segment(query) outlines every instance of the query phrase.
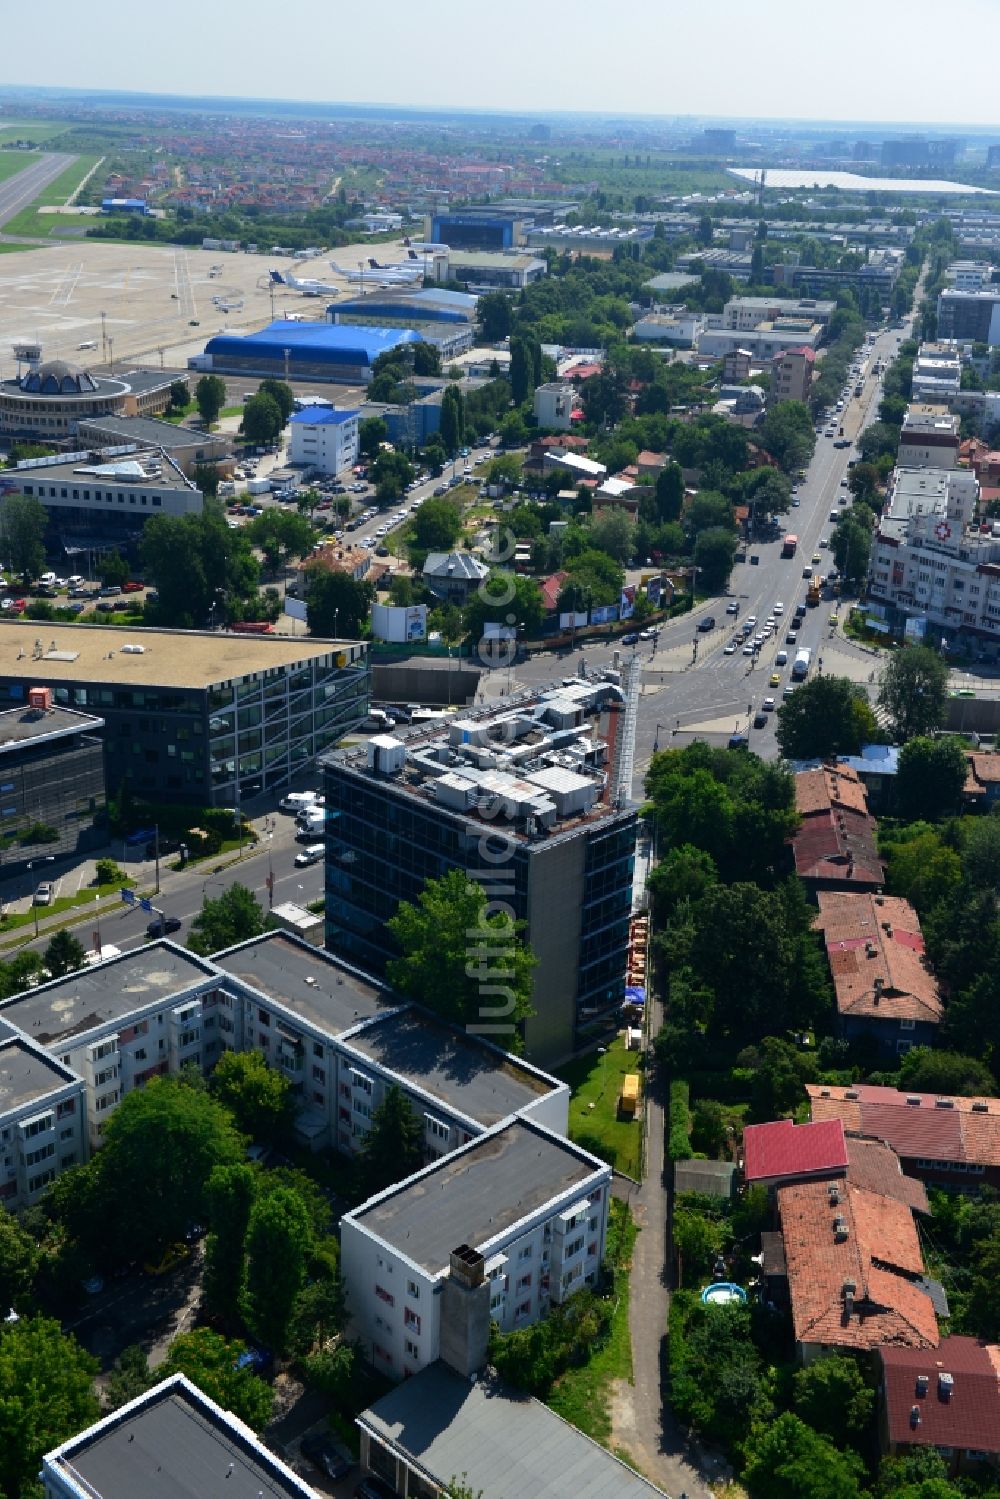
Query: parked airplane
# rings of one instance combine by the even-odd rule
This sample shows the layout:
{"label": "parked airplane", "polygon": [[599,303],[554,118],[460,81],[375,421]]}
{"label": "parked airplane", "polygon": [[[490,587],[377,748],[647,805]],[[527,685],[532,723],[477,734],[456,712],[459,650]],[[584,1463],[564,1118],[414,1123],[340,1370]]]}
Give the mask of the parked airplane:
{"label": "parked airplane", "polygon": [[404,236],[402,243],[409,251],[421,254],[449,254],[449,246],[445,244],[412,240]]}
{"label": "parked airplane", "polygon": [[423,275],[423,268],[415,255],[412,261],[388,265],[381,265],[373,258],[368,259],[368,269],[349,270],[341,267],[335,262],[330,262],[333,269],[352,284],[389,286],[411,284],[421,279]]}
{"label": "parked airplane", "polygon": [[335,296],[339,294],[339,289],[333,285],[318,280],[293,277],[290,273],[271,270],[270,279],[272,283],[282,285],[308,296]]}

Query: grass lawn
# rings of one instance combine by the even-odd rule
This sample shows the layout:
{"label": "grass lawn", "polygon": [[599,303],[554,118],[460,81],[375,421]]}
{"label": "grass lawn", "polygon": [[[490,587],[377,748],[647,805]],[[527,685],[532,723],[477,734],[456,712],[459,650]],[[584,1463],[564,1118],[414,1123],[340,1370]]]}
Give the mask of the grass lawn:
{"label": "grass lawn", "polygon": [[583,1367],[570,1369],[560,1377],[545,1401],[556,1413],[602,1445],[608,1446],[611,1438],[610,1392],[612,1384],[619,1379],[632,1383],[633,1373],[629,1326],[629,1278],[633,1248],[637,1231],[624,1203],[612,1199],[608,1236],[608,1259],[617,1263],[614,1274],[614,1310],[608,1337]]}
{"label": "grass lawn", "polygon": [[639,1179],[641,1166],[642,1120],[640,1113],[634,1120],[619,1119],[618,1100],[621,1089],[621,1080],[627,1072],[643,1072],[643,1058],[638,1052],[626,1052],[623,1038],[616,1038],[603,1057],[595,1053],[576,1060],[556,1073],[571,1086],[572,1094],[569,1110],[569,1137],[632,1178]]}
{"label": "grass lawn", "polygon": [[5,226],[5,232],[12,235],[33,235],[45,238],[51,236],[60,225],[73,226],[80,222],[93,222],[93,215],[68,216],[64,215],[42,215],[38,211],[41,206],[62,206],[75,191],[100,158],[95,155],[83,155],[46,187],[35,201],[16,215]]}
{"label": "grass lawn", "polygon": [[[34,120],[18,121],[5,120],[0,130],[0,144],[21,139],[26,139],[36,142],[48,142],[57,137],[64,135],[70,127],[66,122],[54,121],[49,123]],[[21,156],[29,154],[24,152],[15,152],[11,154]]]}
{"label": "grass lawn", "polygon": [[0,242],[0,254],[26,252],[42,248],[31,244],[25,244],[4,242]]}

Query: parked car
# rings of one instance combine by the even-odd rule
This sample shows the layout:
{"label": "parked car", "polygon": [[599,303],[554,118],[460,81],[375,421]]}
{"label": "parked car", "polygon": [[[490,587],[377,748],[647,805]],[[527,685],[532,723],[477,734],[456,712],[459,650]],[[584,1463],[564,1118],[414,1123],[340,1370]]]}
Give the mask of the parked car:
{"label": "parked car", "polygon": [[639,637],[637,633],[629,633],[622,635],[620,642],[623,645],[636,645],[639,641]]}
{"label": "parked car", "polygon": [[142,590],[144,585],[139,580],[130,579],[123,584],[123,593],[134,593]]}
{"label": "parked car", "polygon": [[311,1463],[330,1478],[336,1480],[343,1478],[349,1472],[351,1464],[340,1452],[331,1439],[324,1434],[314,1433],[303,1438],[300,1445],[301,1454]]}
{"label": "parked car", "polygon": [[42,882],[37,886],[34,896],[34,905],[48,905],[53,902],[54,894],[53,885],[49,882]]}

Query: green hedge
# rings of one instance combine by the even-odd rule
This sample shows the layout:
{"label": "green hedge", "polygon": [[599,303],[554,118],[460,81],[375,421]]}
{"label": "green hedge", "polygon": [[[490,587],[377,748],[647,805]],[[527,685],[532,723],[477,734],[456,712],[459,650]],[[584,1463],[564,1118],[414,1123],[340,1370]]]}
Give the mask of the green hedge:
{"label": "green hedge", "polygon": [[691,1159],[693,1155],[690,1139],[691,1116],[689,1106],[689,1087],[687,1081],[675,1080],[670,1084],[669,1099],[669,1122],[668,1153],[671,1160]]}

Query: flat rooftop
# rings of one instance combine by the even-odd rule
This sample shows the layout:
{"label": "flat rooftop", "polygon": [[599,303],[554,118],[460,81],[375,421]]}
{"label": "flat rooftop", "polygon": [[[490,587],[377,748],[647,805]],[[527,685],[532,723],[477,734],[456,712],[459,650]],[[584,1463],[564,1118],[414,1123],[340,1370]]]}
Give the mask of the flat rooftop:
{"label": "flat rooftop", "polygon": [[350,1047],[384,1068],[406,1078],[488,1128],[557,1088],[560,1084],[488,1046],[417,1011],[407,1010],[376,1019],[348,1039]]}
{"label": "flat rooftop", "polygon": [[314,1491],[281,1463],[240,1424],[177,1375],[47,1455],[45,1463],[78,1493],[81,1479],[87,1493],[111,1499],[204,1499],[210,1495],[224,1494],[226,1499],[273,1499],[277,1496],[315,1499]]}
{"label": "flat rooftop", "polygon": [[663,1492],[540,1402],[480,1377],[472,1384],[439,1360],[399,1385],[358,1417],[358,1424],[392,1446],[444,1486],[455,1474],[465,1474],[471,1489],[506,1499],[643,1499],[654,1499]]}
{"label": "flat rooftop", "polygon": [[[263,635],[71,625],[5,619],[0,634],[0,678],[19,679],[32,686],[74,682],[198,689],[274,668],[283,669],[329,655],[336,648],[357,659],[363,649],[357,644]],[[142,653],[124,652],[123,646],[143,645]],[[35,641],[41,641],[41,653],[34,655]]]}
{"label": "flat rooftop", "polygon": [[284,1006],[327,1035],[338,1035],[396,1002],[381,984],[336,959],[286,933],[273,932],[213,956],[213,965]]}
{"label": "flat rooftop", "polygon": [[521,270],[531,269],[545,263],[539,256],[522,252],[504,253],[506,252],[449,249],[449,260],[451,264],[462,267],[503,268]]}
{"label": "flat rooftop", "polygon": [[458,1151],[369,1206],[362,1206],[348,1216],[433,1275],[445,1272],[456,1245],[466,1244],[484,1253],[491,1242],[554,1199],[581,1186],[606,1166],[569,1142],[522,1121],[514,1122]]}
{"label": "flat rooftop", "polygon": [[0,1116],[21,1110],[71,1081],[71,1074],[59,1064],[35,1051],[18,1038],[0,1041]]}
{"label": "flat rooftop", "polygon": [[168,450],[184,450],[190,448],[205,448],[227,442],[226,435],[206,432],[149,417],[108,414],[99,416],[92,416],[84,418],[84,425],[120,435],[123,441],[133,441],[142,445],[152,444]]}
{"label": "flat rooftop", "polygon": [[[115,443],[88,448],[84,457],[77,456],[66,461],[53,460],[35,468],[16,469],[19,484],[31,495],[45,497],[41,485],[51,484],[100,487],[120,484],[130,489],[173,490],[188,494],[194,493],[192,483],[169,465],[163,464],[158,448],[152,448],[145,440],[136,451],[124,454],[114,453]],[[160,472],[151,472],[152,467],[158,463]],[[82,444],[77,453],[85,452]]]}
{"label": "flat rooftop", "polygon": [[87,732],[93,733],[104,726],[104,720],[95,716],[59,707],[54,707],[44,711],[25,708],[16,708],[0,712],[0,753],[27,744],[40,743],[78,733]]}
{"label": "flat rooftop", "polygon": [[0,1015],[41,1046],[54,1046],[176,994],[179,1003],[185,992],[212,975],[212,966],[169,942],[155,942],[48,983],[3,1002]]}

